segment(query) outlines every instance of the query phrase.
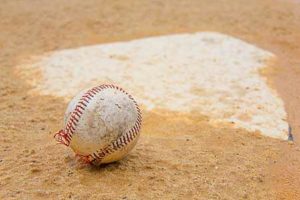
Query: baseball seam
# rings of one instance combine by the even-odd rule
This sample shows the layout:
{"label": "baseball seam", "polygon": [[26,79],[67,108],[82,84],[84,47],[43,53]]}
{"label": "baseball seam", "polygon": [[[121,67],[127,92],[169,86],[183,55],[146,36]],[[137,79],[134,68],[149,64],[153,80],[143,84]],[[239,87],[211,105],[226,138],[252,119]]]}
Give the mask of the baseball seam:
{"label": "baseball seam", "polygon": [[93,88],[84,93],[76,105],[65,127],[65,130],[61,130],[53,136],[57,142],[66,145],[64,146],[69,146],[72,139],[72,135],[74,134],[77,124],[79,120],[89,103],[95,95],[105,89],[109,88],[118,90],[124,93],[134,102],[138,115],[137,119],[134,125],[130,130],[123,134],[117,139],[107,146],[89,155],[78,155],[88,162],[93,162],[95,159],[100,161],[106,156],[124,147],[134,140],[138,134],[141,127],[142,118],[140,110],[136,102],[133,97],[120,87],[111,84],[109,85],[104,84]]}

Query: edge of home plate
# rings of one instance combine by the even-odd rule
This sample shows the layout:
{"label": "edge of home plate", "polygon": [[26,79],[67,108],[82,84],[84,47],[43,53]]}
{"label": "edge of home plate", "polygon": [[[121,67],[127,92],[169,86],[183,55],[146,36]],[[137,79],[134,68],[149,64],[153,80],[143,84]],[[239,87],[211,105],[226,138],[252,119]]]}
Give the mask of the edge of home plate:
{"label": "edge of home plate", "polygon": [[[24,77],[28,77],[35,90],[42,94],[60,96],[68,100],[82,89],[105,83],[113,83],[121,86],[136,96],[137,102],[149,110],[159,108],[182,112],[198,112],[209,117],[212,122],[226,122],[233,123],[236,127],[243,128],[249,131],[260,131],[263,135],[283,139],[288,139],[288,129],[287,116],[283,102],[274,90],[267,85],[265,77],[261,76],[259,71],[268,66],[271,60],[276,59],[274,55],[253,45],[227,35],[213,32],[199,32],[192,34],[181,34],[147,38],[130,41],[96,45],[57,51],[48,53],[36,60],[18,67]],[[28,71],[41,73],[42,77],[34,80]]]}

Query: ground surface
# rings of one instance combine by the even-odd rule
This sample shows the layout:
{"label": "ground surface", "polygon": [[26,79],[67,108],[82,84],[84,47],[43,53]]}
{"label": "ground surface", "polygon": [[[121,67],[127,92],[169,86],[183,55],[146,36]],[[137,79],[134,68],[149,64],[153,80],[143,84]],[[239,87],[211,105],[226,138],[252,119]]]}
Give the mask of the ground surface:
{"label": "ground surface", "polygon": [[[169,1],[77,1],[14,1],[2,0],[0,10],[0,130],[0,199],[171,199],[300,199],[300,173],[299,169],[300,161],[299,134],[300,110],[300,3],[296,1],[263,0],[243,1],[199,1],[193,0],[181,2]],[[61,128],[65,104],[61,99],[48,96],[34,96],[28,94],[30,87],[20,80],[14,72],[14,66],[18,65],[24,58],[53,50],[71,48],[86,45],[140,38],[148,36],[194,31],[212,31],[221,32],[245,40],[271,52],[278,56],[279,62],[273,73],[266,72],[272,86],[279,92],[285,103],[294,135],[295,143],[291,144],[287,142],[268,138],[224,125],[214,126],[210,125],[206,116],[201,116],[195,113],[185,114],[159,110],[144,113],[144,125],[141,138],[135,150],[125,159],[117,163],[99,168],[78,166],[71,151],[56,145],[52,138],[53,133]]]}

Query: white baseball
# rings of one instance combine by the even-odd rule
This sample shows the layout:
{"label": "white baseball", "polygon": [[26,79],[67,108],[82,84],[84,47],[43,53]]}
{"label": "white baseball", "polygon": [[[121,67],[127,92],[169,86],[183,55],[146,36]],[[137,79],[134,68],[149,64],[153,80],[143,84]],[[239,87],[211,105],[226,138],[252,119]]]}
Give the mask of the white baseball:
{"label": "white baseball", "polygon": [[64,123],[64,129],[55,135],[56,140],[72,148],[74,152],[86,161],[98,165],[104,163],[110,163],[121,159],[128,154],[130,150],[134,147],[139,137],[139,132],[141,125],[141,116],[139,107],[131,95],[126,92],[120,87],[112,85],[102,85],[81,92],[73,98],[69,104],[65,114]]}

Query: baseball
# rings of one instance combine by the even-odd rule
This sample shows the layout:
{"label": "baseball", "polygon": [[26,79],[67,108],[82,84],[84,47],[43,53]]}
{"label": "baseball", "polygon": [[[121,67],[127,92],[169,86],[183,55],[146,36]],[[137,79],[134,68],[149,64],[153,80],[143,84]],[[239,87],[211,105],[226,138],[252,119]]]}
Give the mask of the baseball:
{"label": "baseball", "polygon": [[121,88],[114,85],[102,85],[81,92],[72,99],[67,108],[64,118],[64,128],[54,135],[55,138],[58,142],[71,147],[75,154],[85,161],[97,165],[113,162],[121,159],[126,156],[135,145],[139,137],[139,133],[141,126],[141,115],[139,107],[133,97]]}

